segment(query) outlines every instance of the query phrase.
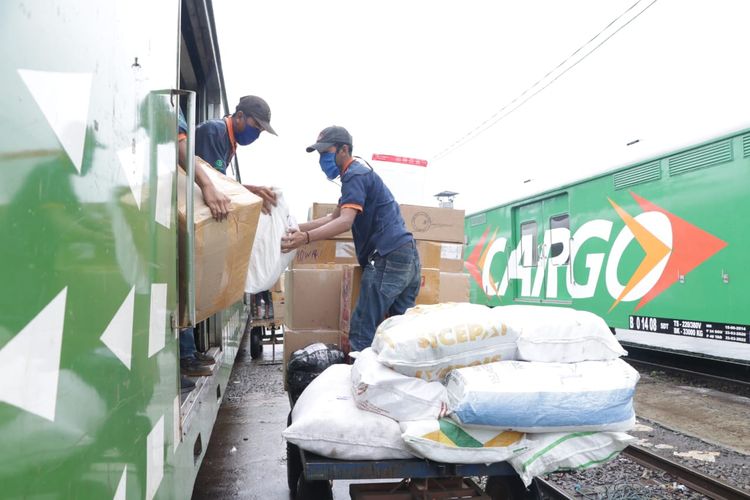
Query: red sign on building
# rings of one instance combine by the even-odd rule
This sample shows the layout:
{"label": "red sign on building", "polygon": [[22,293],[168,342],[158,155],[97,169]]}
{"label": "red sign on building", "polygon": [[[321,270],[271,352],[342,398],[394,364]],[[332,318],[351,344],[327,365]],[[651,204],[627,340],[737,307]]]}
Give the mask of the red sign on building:
{"label": "red sign on building", "polygon": [[427,166],[427,160],[418,159],[399,156],[380,154],[372,154],[372,160],[400,163],[416,166],[425,167]]}

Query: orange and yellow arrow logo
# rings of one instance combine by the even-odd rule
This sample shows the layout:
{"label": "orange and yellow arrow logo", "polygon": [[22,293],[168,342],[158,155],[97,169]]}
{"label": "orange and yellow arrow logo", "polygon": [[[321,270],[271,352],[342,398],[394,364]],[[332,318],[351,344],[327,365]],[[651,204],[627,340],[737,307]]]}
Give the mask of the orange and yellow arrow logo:
{"label": "orange and yellow arrow logo", "polygon": [[[652,211],[662,213],[669,219],[672,230],[672,246],[671,253],[665,269],[657,282],[642,298],[636,307],[636,311],[652,300],[677,281],[680,275],[684,276],[722,249],[727,246],[726,242],[705,231],[630,191],[632,196],[644,211]],[[648,249],[639,241],[646,251],[648,256]]]}

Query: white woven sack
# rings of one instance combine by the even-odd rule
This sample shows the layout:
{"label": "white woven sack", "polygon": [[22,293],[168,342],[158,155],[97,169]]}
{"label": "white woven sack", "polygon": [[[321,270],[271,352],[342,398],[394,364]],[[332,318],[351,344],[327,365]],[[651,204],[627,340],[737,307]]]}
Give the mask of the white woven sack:
{"label": "white woven sack", "polygon": [[512,305],[494,308],[505,321],[520,331],[518,342],[518,359],[528,361],[555,362],[576,362],[614,359],[628,354],[620,345],[604,320],[599,316],[587,311],[581,311],[570,308],[527,305]]}
{"label": "white woven sack", "polygon": [[424,458],[440,462],[469,464],[478,463],[494,463],[504,461],[528,449],[524,434],[512,431],[492,430],[463,427],[448,419],[401,422],[402,437],[411,450],[417,455]]}
{"label": "white woven sack", "polygon": [[447,395],[445,387],[440,382],[430,382],[417,378],[403,375],[380,363],[371,348],[365,348],[357,357],[352,367],[351,377],[352,389],[356,403],[359,408],[386,416],[398,421],[429,419],[436,419],[447,415]]}
{"label": "white woven sack", "polygon": [[286,203],[280,190],[274,188],[277,204],[268,215],[261,212],[250,257],[245,288],[246,293],[254,294],[270,290],[293,260],[296,254],[296,250],[286,253],[281,253],[281,238],[285,235],[288,228],[294,228],[298,227],[296,222],[290,214]]}
{"label": "white woven sack", "polygon": [[417,377],[430,381],[443,380],[451,370],[462,367],[516,358],[516,348],[517,331],[504,322],[491,308],[482,305],[466,303],[447,303],[431,305],[419,305],[410,309],[403,315],[390,317],[380,324],[376,332],[372,346],[380,362],[405,375]]}
{"label": "white woven sack", "polygon": [[595,467],[613,459],[636,438],[621,432],[585,432],[581,433],[559,433],[527,434],[526,437],[529,447],[527,451],[509,459],[509,462],[520,476],[526,486],[530,485],[534,477],[561,470],[581,470]]}
{"label": "white woven sack", "polygon": [[447,386],[451,418],[464,425],[492,427],[528,432],[609,431],[628,431],[635,423],[633,397],[639,373],[620,359],[603,361],[589,361],[577,363],[549,363],[514,361],[501,362],[456,370],[449,375]]}
{"label": "white woven sack", "polygon": [[348,460],[378,460],[412,458],[402,439],[399,424],[390,418],[357,408],[351,393],[351,365],[336,364],[329,367],[311,382],[299,397],[292,411],[292,423],[282,434],[285,439],[303,449],[327,457]]}

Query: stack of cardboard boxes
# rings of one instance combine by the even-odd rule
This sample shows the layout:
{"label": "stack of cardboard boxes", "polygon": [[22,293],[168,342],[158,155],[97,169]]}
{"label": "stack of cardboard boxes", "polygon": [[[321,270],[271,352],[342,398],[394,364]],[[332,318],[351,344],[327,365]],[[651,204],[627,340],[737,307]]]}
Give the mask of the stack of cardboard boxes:
{"label": "stack of cardboard boxes", "polygon": [[[284,294],[285,302],[284,367],[292,352],[315,342],[331,343],[347,348],[351,316],[359,295],[359,286],[362,270],[357,261],[352,235],[348,232],[329,240],[316,241],[299,248],[292,266],[285,274]],[[465,302],[469,300],[469,280],[463,266],[464,224],[464,211],[452,209],[409,205],[401,205],[401,212],[408,229],[415,237],[422,267],[422,286],[416,301],[418,305],[446,302]],[[336,209],[336,204],[314,203],[308,214],[309,221],[324,216]]]}

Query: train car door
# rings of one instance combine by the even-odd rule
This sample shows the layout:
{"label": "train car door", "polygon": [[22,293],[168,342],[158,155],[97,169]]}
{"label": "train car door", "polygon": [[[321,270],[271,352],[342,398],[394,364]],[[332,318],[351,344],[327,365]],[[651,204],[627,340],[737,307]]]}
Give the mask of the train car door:
{"label": "train car door", "polygon": [[567,286],[567,268],[570,262],[569,210],[567,192],[514,208],[514,217],[513,221],[516,247],[509,264],[509,278],[513,279],[516,302],[549,303],[570,303],[570,297]]}
{"label": "train car door", "polygon": [[541,297],[543,302],[570,304],[572,300],[567,287],[568,268],[570,261],[569,201],[567,192],[542,200],[542,208],[544,232],[542,243],[542,256],[545,266],[545,278],[544,293]]}
{"label": "train car door", "polygon": [[513,287],[516,302],[539,302],[541,290],[537,286],[541,287],[544,282],[536,280],[540,269],[541,253],[541,243],[543,239],[543,228],[541,223],[543,219],[542,202],[534,202],[513,208],[513,217],[515,248],[511,255],[508,265],[508,277],[513,280]]}

